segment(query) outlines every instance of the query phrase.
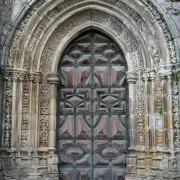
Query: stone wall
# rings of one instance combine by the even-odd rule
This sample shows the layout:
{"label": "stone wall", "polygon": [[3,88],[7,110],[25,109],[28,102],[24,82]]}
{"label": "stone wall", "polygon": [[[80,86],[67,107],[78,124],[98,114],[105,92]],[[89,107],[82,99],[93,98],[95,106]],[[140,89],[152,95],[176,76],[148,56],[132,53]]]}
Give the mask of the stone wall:
{"label": "stone wall", "polygon": [[[55,142],[56,90],[56,85],[59,79],[58,73],[56,68],[62,51],[75,36],[80,32],[93,27],[108,34],[115,39],[121,47],[125,54],[128,66],[127,80],[129,84],[130,114],[130,145],[129,154],[127,157],[127,179],[172,179],[180,179],[180,132],[179,113],[180,79],[179,75],[180,65],[180,16],[179,12],[180,2],[175,2],[173,10],[170,2],[163,0],[156,0],[152,1],[140,0],[128,0],[127,2],[119,0],[102,0],[96,1],[71,0],[59,1],[51,0],[28,1],[17,0],[13,1],[3,0],[0,5],[2,14],[0,24],[0,57],[1,61],[0,96],[0,109],[1,119],[0,124],[3,124],[2,149],[1,147],[0,180],[3,173],[6,179],[18,179],[29,178],[44,179],[46,176],[52,179],[57,178],[57,158],[55,152]],[[2,95],[5,89],[5,96]]]}
{"label": "stone wall", "polygon": [[[6,48],[9,48],[6,43],[6,39],[10,33],[10,30],[12,26],[11,18],[12,8],[12,0],[3,0],[1,1],[0,2],[0,135],[2,138],[2,134],[1,130],[2,130],[3,113],[4,108],[3,105],[4,100],[3,99],[3,93],[4,85],[3,80],[1,74],[3,67],[3,59],[4,53]],[[0,146],[2,142],[1,140],[0,144]]]}
{"label": "stone wall", "polygon": [[3,49],[4,49],[6,45],[5,41],[6,43],[6,37],[9,35],[11,27],[12,27],[11,15],[12,11],[12,1],[10,0],[2,0],[0,3],[0,13],[1,11],[0,18],[0,43],[1,41],[0,48],[0,57],[2,57],[3,53]]}

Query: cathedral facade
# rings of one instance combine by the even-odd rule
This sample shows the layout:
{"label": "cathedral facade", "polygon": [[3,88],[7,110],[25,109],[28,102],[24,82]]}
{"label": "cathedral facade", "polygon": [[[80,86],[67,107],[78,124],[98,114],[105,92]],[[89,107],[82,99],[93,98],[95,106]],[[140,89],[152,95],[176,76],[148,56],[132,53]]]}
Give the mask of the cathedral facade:
{"label": "cathedral facade", "polygon": [[23,180],[32,179],[43,180],[47,179],[74,180],[143,180],[147,179],[158,180],[180,179],[180,30],[180,2],[167,0],[78,0],[3,0],[0,4],[1,15],[0,22],[0,136],[0,180]]}

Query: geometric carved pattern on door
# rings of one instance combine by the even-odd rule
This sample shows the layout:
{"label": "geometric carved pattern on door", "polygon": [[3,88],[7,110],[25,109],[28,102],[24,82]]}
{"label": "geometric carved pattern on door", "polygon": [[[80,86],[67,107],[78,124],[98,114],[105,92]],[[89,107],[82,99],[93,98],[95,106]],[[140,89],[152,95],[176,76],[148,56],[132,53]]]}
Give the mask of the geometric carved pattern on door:
{"label": "geometric carved pattern on door", "polygon": [[113,40],[99,32],[94,30],[90,30],[77,38],[67,47],[61,59],[59,66],[60,80],[61,80],[58,88],[57,125],[57,149],[59,161],[58,163],[60,175],[60,179],[65,180],[84,180],[88,179],[99,180],[119,180],[124,178],[125,162],[125,158],[127,150],[127,138],[126,134],[127,118],[127,88],[125,79],[126,75],[127,66],[122,52]]}

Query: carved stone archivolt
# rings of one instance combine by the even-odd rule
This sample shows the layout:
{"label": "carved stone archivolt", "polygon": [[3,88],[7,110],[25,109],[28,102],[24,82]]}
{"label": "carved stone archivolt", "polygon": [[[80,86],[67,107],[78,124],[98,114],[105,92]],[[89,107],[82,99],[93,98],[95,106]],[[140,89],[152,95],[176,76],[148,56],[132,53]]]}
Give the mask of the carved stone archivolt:
{"label": "carved stone archivolt", "polygon": [[[39,0],[31,6],[15,32],[10,51],[7,65],[9,69],[4,71],[5,89],[5,111],[3,131],[3,144],[4,148],[15,149],[20,149],[21,155],[17,156],[22,162],[24,157],[36,158],[36,166],[45,166],[48,169],[50,174],[57,176],[57,159],[55,154],[56,120],[56,113],[57,83],[59,82],[58,67],[62,54],[70,42],[80,34],[88,30],[93,29],[103,32],[114,40],[122,50],[125,56],[128,68],[127,79],[129,86],[129,91],[130,151],[127,162],[127,177],[132,176],[145,175],[144,171],[152,166],[151,174],[158,177],[162,172],[154,168],[165,161],[164,157],[174,156],[174,147],[178,150],[180,147],[180,125],[178,116],[179,110],[179,77],[178,73],[172,73],[171,77],[162,73],[167,71],[171,73],[171,67],[177,60],[173,38],[165,20],[151,1],[141,0],[128,1],[118,0],[101,0],[95,1],[91,0],[87,1],[83,0]],[[167,94],[171,102],[169,108],[166,107],[167,100],[166,97]],[[145,158],[148,153],[148,164]],[[170,116],[165,115],[167,110]],[[171,133],[167,136],[169,128]],[[31,150],[27,156],[29,147]],[[37,167],[33,171],[37,171]]]}

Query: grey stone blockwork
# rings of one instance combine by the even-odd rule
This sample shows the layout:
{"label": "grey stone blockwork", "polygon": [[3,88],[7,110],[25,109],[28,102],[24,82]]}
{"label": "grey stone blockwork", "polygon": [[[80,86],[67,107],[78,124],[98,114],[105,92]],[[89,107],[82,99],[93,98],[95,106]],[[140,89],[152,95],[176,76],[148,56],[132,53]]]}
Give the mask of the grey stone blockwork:
{"label": "grey stone blockwork", "polygon": [[[129,85],[130,113],[130,146],[126,161],[127,161],[126,178],[128,180],[135,179],[139,180],[150,179],[159,180],[180,179],[180,73],[180,2],[172,0],[170,3],[168,0],[98,0],[97,1],[89,0],[0,0],[0,122],[0,180],[27,179],[58,179],[57,160],[55,152],[55,143],[54,135],[55,131],[54,118],[56,114],[54,111],[56,95],[56,85],[59,79],[56,69],[61,54],[61,50],[80,32],[91,27],[95,28],[108,34],[115,39],[122,48],[125,54],[128,64],[127,80]],[[31,108],[32,104],[40,109]],[[134,23],[129,23],[129,19]],[[35,122],[38,127],[34,127]],[[80,12],[78,8],[82,8]]]}
{"label": "grey stone blockwork", "polygon": [[[12,0],[1,0],[0,3],[0,64],[2,65],[3,64],[2,59],[4,50],[7,46],[6,43],[6,39],[10,33],[10,30],[12,26],[11,16],[12,10]],[[1,66],[0,67],[0,127],[2,127],[3,119],[3,89],[4,85],[1,72],[2,72],[2,66]],[[2,138],[2,128],[0,128],[0,135]],[[1,140],[0,144],[0,146],[2,142]]]}
{"label": "grey stone blockwork", "polygon": [[2,58],[3,52],[3,48],[5,48],[6,44],[5,42],[7,37],[10,33],[10,31],[12,27],[12,22],[11,17],[12,13],[12,9],[13,3],[12,5],[12,0],[2,0],[0,3],[0,13],[1,11],[0,18],[0,49],[1,65],[2,63]]}

